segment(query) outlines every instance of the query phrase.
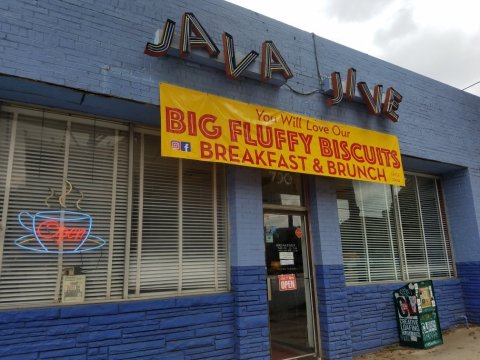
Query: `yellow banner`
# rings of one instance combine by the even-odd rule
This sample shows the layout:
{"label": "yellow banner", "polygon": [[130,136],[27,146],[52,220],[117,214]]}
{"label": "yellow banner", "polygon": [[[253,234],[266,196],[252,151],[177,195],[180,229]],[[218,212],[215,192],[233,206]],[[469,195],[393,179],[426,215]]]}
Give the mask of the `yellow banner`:
{"label": "yellow banner", "polygon": [[269,169],[385,183],[404,186],[404,178],[398,142],[395,136],[378,132],[311,118],[279,110],[240,102],[218,96],[161,83],[160,88],[161,120],[161,152],[163,156],[232,164]]}

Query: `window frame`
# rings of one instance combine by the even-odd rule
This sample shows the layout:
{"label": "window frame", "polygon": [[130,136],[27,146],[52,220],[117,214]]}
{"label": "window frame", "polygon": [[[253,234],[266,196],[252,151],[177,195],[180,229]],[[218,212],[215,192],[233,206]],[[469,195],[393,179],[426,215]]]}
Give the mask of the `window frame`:
{"label": "window frame", "polygon": [[[213,217],[214,228],[212,230],[216,237],[214,241],[214,250],[215,264],[221,261],[225,265],[226,274],[221,274],[218,265],[214,268],[215,287],[206,289],[180,290],[169,292],[157,292],[149,294],[141,294],[133,296],[129,293],[130,263],[133,231],[132,226],[132,220],[135,206],[133,197],[134,171],[134,138],[136,134],[147,134],[160,137],[159,129],[140,124],[126,123],[118,120],[67,113],[57,110],[44,109],[22,104],[9,104],[1,103],[0,108],[0,113],[12,115],[9,129],[10,133],[6,135],[8,152],[6,165],[5,188],[0,194],[2,201],[0,209],[0,281],[4,257],[4,245],[6,240],[7,224],[11,203],[10,199],[17,130],[17,126],[20,116],[27,116],[65,122],[67,138],[72,134],[67,133],[71,123],[79,123],[85,125],[95,125],[118,131],[125,131],[128,135],[128,189],[126,205],[126,218],[125,233],[121,235],[124,242],[123,277],[123,293],[121,297],[111,298],[110,293],[112,289],[112,264],[113,258],[111,241],[112,231],[106,239],[108,243],[103,251],[107,254],[106,266],[107,270],[106,279],[102,286],[105,294],[102,298],[85,299],[81,304],[85,304],[163,298],[175,296],[181,296],[224,293],[230,291],[230,251],[228,209],[228,193],[226,176],[218,178],[217,173],[226,174],[226,166],[210,163],[210,173],[214,178],[214,185],[216,190],[212,195],[215,206],[222,201],[224,215],[222,224],[218,223],[216,211]],[[61,303],[61,287],[63,267],[61,261],[53,260],[50,264],[52,271],[56,271],[56,286],[55,295],[48,301],[26,300],[19,303],[13,302],[0,303],[0,309],[17,308],[28,308],[71,305],[71,303]],[[224,258],[219,258],[218,234],[219,230],[223,232],[224,241],[222,250]],[[114,162],[118,161],[118,154],[115,149]],[[115,228],[115,222],[110,222],[110,229]],[[112,186],[112,193],[115,194],[116,186]],[[176,159],[181,165],[183,159]],[[115,185],[117,180],[114,176],[113,182]],[[115,196],[112,202],[115,207]],[[225,285],[219,286],[220,281]],[[65,161],[68,165],[69,157]],[[218,184],[219,179],[223,184]]]}
{"label": "window frame", "polygon": [[[433,179],[435,186],[435,196],[439,217],[441,233],[441,245],[444,249],[446,257],[448,276],[431,276],[433,264],[428,259],[427,240],[425,236],[425,223],[421,219],[421,226],[423,235],[422,240],[422,246],[427,254],[425,271],[430,279],[449,279],[457,277],[454,249],[451,240],[450,228],[448,222],[448,210],[444,201],[445,197],[441,183],[441,176],[416,172],[405,171],[405,176],[413,176],[416,184],[415,192],[416,198],[415,206],[420,206],[420,194],[418,188],[418,178],[422,178]],[[397,283],[401,281],[416,281],[425,279],[425,277],[409,277],[408,270],[408,261],[406,260],[405,239],[401,221],[401,214],[398,194],[396,194],[396,189],[401,187],[386,184],[388,185],[391,194],[393,203],[393,211],[391,213],[395,227],[394,231],[397,250],[397,257],[393,258],[392,267],[399,266],[398,273],[399,277],[395,274],[396,279],[382,280],[372,280],[369,274],[367,280],[353,281],[348,281],[346,273],[345,275],[345,282],[347,286],[365,286],[386,283]],[[370,268],[371,264],[371,260],[368,256],[368,249],[365,248],[365,242],[362,240],[363,245],[362,247],[364,254],[367,253],[365,257],[365,267]],[[345,272],[345,250],[342,236],[340,233],[340,240],[342,248],[342,254],[344,269]],[[364,227],[360,235],[362,239],[366,236]],[[337,207],[338,211],[338,200],[344,200],[337,197]],[[364,219],[360,222],[364,225]],[[339,216],[339,227],[341,224]],[[352,182],[355,180],[347,180]]]}
{"label": "window frame", "polygon": [[[448,270],[449,276],[431,277],[431,264],[429,264],[428,252],[423,219],[422,220],[423,246],[426,252],[427,272],[428,279],[449,279],[457,277],[457,273],[454,250],[451,240],[450,227],[448,223],[449,219],[447,206],[444,202],[445,196],[441,183],[441,176],[416,172],[405,171],[405,175],[414,176],[416,185],[417,206],[421,206],[420,194],[418,184],[418,178],[425,178],[434,180],[435,188],[435,195],[437,208],[441,225],[442,244],[445,251],[447,261],[452,263],[448,265]],[[397,231],[397,235],[399,247],[400,267],[401,275],[403,281],[409,281],[424,280],[424,277],[408,277],[408,270],[407,261],[405,258],[405,248],[404,244],[403,230]],[[393,196],[395,204],[395,221],[398,228],[402,229],[401,220],[401,214],[398,196]],[[392,185],[392,192],[394,187]]]}

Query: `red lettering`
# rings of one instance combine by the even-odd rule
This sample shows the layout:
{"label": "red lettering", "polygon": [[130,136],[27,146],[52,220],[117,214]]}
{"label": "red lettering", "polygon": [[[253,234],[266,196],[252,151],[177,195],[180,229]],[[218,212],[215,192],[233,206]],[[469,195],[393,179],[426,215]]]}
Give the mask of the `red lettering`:
{"label": "red lettering", "polygon": [[274,130],[275,136],[275,140],[276,148],[281,150],[283,147],[283,145],[286,141],[285,135],[285,131],[283,129],[279,129],[275,128]]}
{"label": "red lettering", "polygon": [[242,161],[240,161],[244,164],[246,163],[250,163],[252,165],[254,164],[253,159],[248,149],[245,149],[244,156],[243,154]]}
{"label": "red lettering", "polygon": [[298,168],[298,162],[296,160],[296,156],[294,155],[289,155],[289,159],[291,164],[290,167],[291,170],[297,170]]}
{"label": "red lettering", "polygon": [[365,161],[366,159],[367,163],[372,164],[372,165],[377,163],[376,154],[376,148],[373,146],[371,146],[363,145],[363,150],[365,158]]}
{"label": "red lettering", "polygon": [[291,152],[295,151],[296,144],[297,146],[298,144],[298,139],[297,141],[298,135],[298,133],[293,131],[287,131],[288,147]]}
{"label": "red lettering", "polygon": [[386,183],[387,179],[386,174],[385,175],[385,170],[383,169],[377,169],[377,179],[380,180],[385,181]]}
{"label": "red lettering", "polygon": [[340,158],[340,156],[338,140],[332,140],[333,149],[334,153],[334,157],[338,159]]}
{"label": "red lettering", "polygon": [[390,167],[390,154],[391,156],[390,150],[382,148],[381,151],[381,152],[384,156],[385,158],[385,162],[386,166]]}
{"label": "red lettering", "polygon": [[377,173],[375,168],[373,167],[368,167],[367,169],[368,175],[370,179],[375,180],[377,179]]}
{"label": "red lettering", "polygon": [[348,148],[348,143],[345,141],[340,141],[340,148],[343,152],[342,156],[340,157],[344,160],[349,160],[351,159],[351,155],[350,152]]}
{"label": "red lettering", "polygon": [[37,236],[42,240],[54,240],[58,243],[65,241],[78,241],[83,240],[87,233],[87,229],[83,228],[70,228],[63,226],[56,220],[47,220],[39,223],[37,227],[36,232]]}
{"label": "red lettering", "polygon": [[211,144],[206,142],[202,142],[204,141],[200,142],[200,157],[203,159],[210,159],[213,157],[213,153],[211,149]]}
{"label": "red lettering", "polygon": [[230,147],[229,145],[229,153],[230,161],[233,162],[239,163],[240,162],[238,152],[239,147],[231,145]]}
{"label": "red lettering", "polygon": [[382,149],[377,147],[376,150],[378,163],[383,166],[384,165],[382,157],[381,149],[382,151]]}
{"label": "red lettering", "polygon": [[185,132],[184,113],[179,109],[174,108],[166,107],[166,128],[167,132],[176,133],[181,133]]}
{"label": "red lettering", "polygon": [[256,161],[255,161],[258,166],[260,163],[260,162],[265,166],[267,166],[267,164],[263,158],[263,156],[265,152],[263,151],[257,152],[259,151],[255,150],[255,157]]}
{"label": "red lettering", "polygon": [[274,164],[276,163],[276,159],[274,158],[275,154],[274,152],[269,151],[267,152],[268,166],[270,167]]}
{"label": "red lettering", "polygon": [[326,138],[320,137],[319,138],[321,155],[325,157],[331,157],[333,154],[333,152],[330,145],[330,140]]}
{"label": "red lettering", "polygon": [[330,160],[328,161],[327,162],[328,173],[331,175],[335,175],[336,173],[336,171],[335,162]]}
{"label": "red lettering", "polygon": [[206,138],[211,139],[217,139],[221,134],[221,127],[219,126],[212,126],[210,130],[207,126],[207,124],[211,123],[215,123],[215,122],[217,118],[215,116],[208,114],[207,114],[200,116],[198,126],[200,131]]}
{"label": "red lettering", "polygon": [[365,161],[363,157],[362,157],[357,154],[357,150],[361,150],[362,148],[362,146],[358,143],[353,143],[350,148],[351,152],[352,155],[355,160],[362,163]]}
{"label": "red lettering", "polygon": [[240,131],[241,125],[241,121],[237,120],[229,120],[230,140],[234,142],[238,142],[237,134],[238,135],[242,134],[241,133],[241,129]]}
{"label": "red lettering", "polygon": [[220,144],[215,144],[215,156],[216,160],[219,160],[220,158],[224,161],[227,161],[226,155],[227,153],[226,147],[224,145]]}
{"label": "red lettering", "polygon": [[391,157],[392,155],[393,162],[392,166],[397,169],[400,168],[400,161],[399,161],[397,152],[394,150],[391,151]]}
{"label": "red lettering", "polygon": [[[262,147],[267,148],[271,148],[273,144],[272,133],[272,128],[267,126],[257,125],[257,138],[258,144]],[[265,130],[265,139],[264,137],[263,130]]]}
{"label": "red lettering", "polygon": [[298,160],[299,158],[301,162],[301,170],[304,171],[305,171],[306,167],[305,169],[305,162],[307,158],[308,157],[302,156],[298,156]]}
{"label": "red lettering", "polygon": [[197,134],[196,121],[196,116],[195,112],[188,111],[187,115],[188,123],[188,134],[194,136],[198,135]]}
{"label": "red lettering", "polygon": [[298,133],[300,139],[304,145],[306,155],[311,153],[311,142],[313,138],[313,136],[311,135],[306,135],[302,133]]}
{"label": "red lettering", "polygon": [[245,144],[255,146],[257,145],[257,141],[253,140],[251,137],[251,124],[247,122],[244,122],[243,126],[244,128],[244,134]]}
{"label": "red lettering", "polygon": [[281,168],[289,169],[289,168],[285,159],[283,155],[280,155],[280,157],[278,161],[278,167]]}

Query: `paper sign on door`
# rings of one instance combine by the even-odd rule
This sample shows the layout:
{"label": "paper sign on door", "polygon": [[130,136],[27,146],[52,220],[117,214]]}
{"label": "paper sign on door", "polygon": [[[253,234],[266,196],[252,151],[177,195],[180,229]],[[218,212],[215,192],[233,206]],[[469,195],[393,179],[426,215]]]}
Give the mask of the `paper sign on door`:
{"label": "paper sign on door", "polygon": [[283,266],[290,265],[294,265],[294,256],[293,252],[279,252],[279,254],[280,264]]}
{"label": "paper sign on door", "polygon": [[278,275],[279,287],[279,291],[290,291],[295,290],[297,289],[296,278],[295,274],[285,274],[283,275]]}

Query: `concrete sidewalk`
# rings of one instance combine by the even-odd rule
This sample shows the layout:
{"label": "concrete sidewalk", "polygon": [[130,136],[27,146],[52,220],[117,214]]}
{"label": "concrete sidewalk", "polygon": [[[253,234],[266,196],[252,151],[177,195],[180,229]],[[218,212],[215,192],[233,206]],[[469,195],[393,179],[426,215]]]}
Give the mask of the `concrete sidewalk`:
{"label": "concrete sidewalk", "polygon": [[449,360],[453,359],[466,360],[480,360],[480,326],[470,326],[469,328],[463,327],[458,327],[454,329],[443,332],[443,336],[444,344],[427,350],[421,350],[399,346],[399,345],[390,346],[379,352],[354,357],[355,360],[380,360],[384,359],[393,360],[401,359],[408,360],[413,360],[417,359],[426,360]]}

